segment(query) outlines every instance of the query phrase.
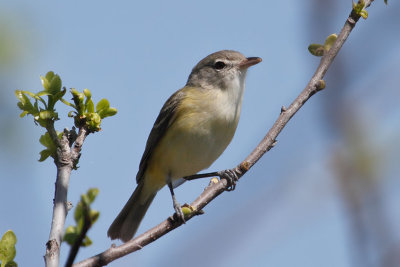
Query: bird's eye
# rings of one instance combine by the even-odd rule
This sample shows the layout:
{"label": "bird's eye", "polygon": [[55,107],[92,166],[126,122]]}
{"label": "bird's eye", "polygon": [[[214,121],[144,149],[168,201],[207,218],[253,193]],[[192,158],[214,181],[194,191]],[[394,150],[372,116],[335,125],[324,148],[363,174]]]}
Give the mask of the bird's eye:
{"label": "bird's eye", "polygon": [[225,63],[221,61],[217,61],[214,65],[215,69],[219,70],[223,69],[226,65]]}

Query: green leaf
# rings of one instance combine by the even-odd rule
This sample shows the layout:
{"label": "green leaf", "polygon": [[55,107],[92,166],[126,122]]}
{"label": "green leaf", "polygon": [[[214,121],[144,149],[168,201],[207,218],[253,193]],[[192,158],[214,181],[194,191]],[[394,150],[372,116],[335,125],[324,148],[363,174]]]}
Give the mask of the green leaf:
{"label": "green leaf", "polygon": [[98,113],[102,110],[107,110],[110,106],[109,101],[106,99],[102,99],[97,103],[96,108],[96,112]]}
{"label": "green leaf", "polygon": [[97,196],[99,192],[99,189],[97,188],[90,188],[86,194],[87,195],[90,202],[91,204],[94,201]]}
{"label": "green leaf", "polygon": [[89,113],[94,113],[94,104],[92,100],[90,99],[89,99],[86,104],[86,111]]}
{"label": "green leaf", "polygon": [[[19,118],[23,118],[27,113],[28,115],[28,111],[24,111],[19,115],[21,117]],[[20,104],[19,102],[18,104]]]}
{"label": "green leaf", "polygon": [[17,263],[13,261],[11,261],[7,263],[5,267],[18,267]]}
{"label": "green leaf", "polygon": [[65,104],[66,105],[67,105],[76,109],[76,106],[73,104],[69,102],[63,98],[61,98],[61,102]]}
{"label": "green leaf", "polygon": [[75,222],[77,222],[83,218],[84,211],[84,207],[82,203],[79,201],[75,208],[74,217]]}
{"label": "green leaf", "polygon": [[66,92],[66,88],[64,88],[64,89],[58,92],[54,95],[54,100],[55,102],[61,100],[63,96],[64,96]]}
{"label": "green leaf", "polygon": [[387,0],[384,0],[384,2],[387,6]]}
{"label": "green leaf", "polygon": [[8,230],[3,236],[1,240],[0,241],[0,255],[1,267],[5,267],[9,263],[10,263],[14,260],[16,253],[15,245],[17,241],[17,239],[13,231],[12,230]]}
{"label": "green leaf", "polygon": [[64,235],[63,240],[64,241],[70,245],[72,246],[75,242],[79,235],[77,232],[77,231],[76,227],[72,226],[68,226],[66,230]]}
{"label": "green leaf", "polygon": [[46,77],[40,76],[40,77],[42,84],[43,88],[47,91],[48,91],[50,87],[50,83]]}
{"label": "green leaf", "polygon": [[117,114],[117,109],[115,108],[108,108],[110,109],[100,112],[99,115],[100,115],[102,119],[106,117],[115,116],[113,115]]}
{"label": "green leaf", "polygon": [[27,111],[31,113],[34,109],[34,108],[28,97],[21,91],[16,89],[15,94],[20,101],[21,104],[17,106],[21,109]]}
{"label": "green leaf", "polygon": [[46,96],[51,95],[51,93],[46,91],[40,91],[40,92],[35,95],[38,96]]}
{"label": "green leaf", "polygon": [[60,91],[62,86],[62,82],[60,76],[56,74],[57,75],[54,75],[50,81],[49,91],[54,95]]}
{"label": "green leaf", "polygon": [[45,78],[49,81],[51,81],[53,79],[54,75],[55,75],[53,71],[50,71],[46,73]]}
{"label": "green leaf", "polygon": [[[42,145],[46,147],[46,149],[42,150],[40,153],[41,156],[40,157],[39,161],[41,162],[45,160],[50,156],[55,159],[57,148],[50,136],[48,132],[47,132],[41,136],[39,140],[39,141]],[[61,138],[63,133],[61,132],[57,132],[58,138],[62,139]]]}
{"label": "green leaf", "polygon": [[90,217],[92,224],[96,222],[99,217],[100,213],[99,211],[95,210],[90,210]]}
{"label": "green leaf", "polygon": [[47,149],[43,150],[40,153],[40,157],[39,162],[42,162],[46,160],[49,156],[53,156],[52,153],[53,155],[52,151],[51,151]]}

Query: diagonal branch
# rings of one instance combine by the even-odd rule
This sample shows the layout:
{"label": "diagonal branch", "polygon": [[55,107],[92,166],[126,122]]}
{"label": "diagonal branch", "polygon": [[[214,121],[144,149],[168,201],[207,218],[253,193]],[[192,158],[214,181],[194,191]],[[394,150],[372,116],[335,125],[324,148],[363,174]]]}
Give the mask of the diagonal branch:
{"label": "diagonal branch", "polygon": [[[295,100],[291,104],[288,108],[282,107],[280,115],[266,135],[255,149],[237,166],[232,170],[239,179],[268,151],[275,145],[277,137],[289,121],[311,96],[324,88],[325,84],[323,78],[341,48],[361,16],[357,14],[352,10],[335,42],[329,51],[323,56],[317,69],[308,84]],[[181,225],[181,223],[174,220],[170,217],[156,226],[132,240],[117,247],[114,246],[99,254],[78,263],[72,266],[78,267],[89,266],[104,266],[116,259],[138,250],[161,237]],[[228,181],[222,178],[219,182],[211,183],[195,201],[191,205],[193,212],[184,219],[189,220],[196,215],[201,213],[202,209],[215,198],[226,190],[229,186]],[[365,6],[369,7],[373,0],[365,0]]]}

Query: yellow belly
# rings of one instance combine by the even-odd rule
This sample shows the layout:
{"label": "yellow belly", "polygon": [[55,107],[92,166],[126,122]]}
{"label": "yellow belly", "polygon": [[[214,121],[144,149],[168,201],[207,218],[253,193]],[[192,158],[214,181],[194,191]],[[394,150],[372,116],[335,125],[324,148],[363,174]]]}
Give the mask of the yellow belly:
{"label": "yellow belly", "polygon": [[213,94],[213,96],[206,97],[211,101],[201,101],[202,97],[197,98],[193,97],[184,99],[177,110],[175,122],[169,127],[154,151],[148,165],[145,179],[150,180],[152,185],[160,188],[164,186],[167,180],[173,181],[182,177],[194,174],[210,166],[224,151],[232,139],[236,129],[239,117],[240,109],[240,102],[238,107],[231,108],[227,110],[226,106],[219,104],[227,102],[225,94]]}

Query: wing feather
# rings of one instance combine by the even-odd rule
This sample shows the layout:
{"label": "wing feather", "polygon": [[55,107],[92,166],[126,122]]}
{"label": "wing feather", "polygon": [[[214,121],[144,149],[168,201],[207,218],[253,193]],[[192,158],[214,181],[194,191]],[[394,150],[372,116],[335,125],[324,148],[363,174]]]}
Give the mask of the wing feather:
{"label": "wing feather", "polygon": [[172,95],[166,102],[163,106],[155,122],[148,138],[144,152],[139,165],[139,170],[137,174],[136,180],[138,184],[143,178],[146,171],[148,162],[152,155],[154,149],[158,144],[163,137],[168,128],[172,125],[176,118],[176,110],[178,105],[185,96],[184,90],[179,90]]}

